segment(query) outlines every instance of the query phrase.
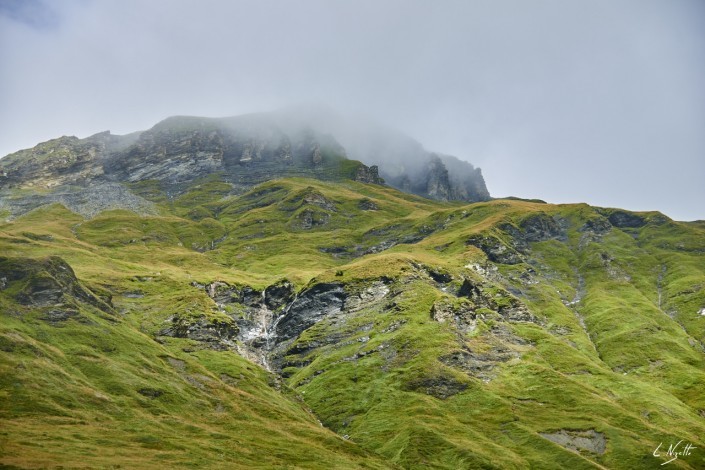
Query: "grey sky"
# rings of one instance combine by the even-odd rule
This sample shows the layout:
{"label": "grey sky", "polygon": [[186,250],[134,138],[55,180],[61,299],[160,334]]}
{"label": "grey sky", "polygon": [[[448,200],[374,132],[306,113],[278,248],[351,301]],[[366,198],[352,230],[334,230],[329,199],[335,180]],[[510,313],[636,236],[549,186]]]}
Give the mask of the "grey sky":
{"label": "grey sky", "polygon": [[414,1],[402,0],[347,1],[61,0],[0,0],[0,156],[64,134],[82,137],[107,129],[119,134],[144,129],[172,114],[227,116],[305,102],[325,103],[336,109],[365,114],[407,132],[431,150],[452,154],[481,167],[493,196],[512,195],[543,198],[551,202],[580,202],[638,210],[659,210],[679,220],[705,219],[705,2],[701,0],[563,0]]}

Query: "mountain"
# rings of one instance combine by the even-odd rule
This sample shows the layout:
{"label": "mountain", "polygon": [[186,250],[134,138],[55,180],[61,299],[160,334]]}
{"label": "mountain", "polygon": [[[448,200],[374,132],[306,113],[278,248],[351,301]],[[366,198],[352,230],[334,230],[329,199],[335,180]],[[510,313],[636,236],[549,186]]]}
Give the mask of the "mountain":
{"label": "mountain", "polygon": [[[322,112],[313,119],[311,113],[283,111],[224,118],[170,117],[148,130],[124,136],[113,135],[106,131],[84,139],[61,137],[9,155],[0,160],[0,207],[18,215],[47,203],[58,202],[83,215],[92,216],[106,209],[127,209],[151,215],[156,209],[144,191],[156,185],[170,197],[177,197],[190,184],[202,178],[217,177],[230,187],[229,194],[240,194],[265,181],[280,177],[311,177],[324,180],[354,179],[358,181],[383,184],[378,165],[384,164],[383,175],[388,177],[392,185],[409,192],[440,200],[488,201],[489,196],[479,169],[451,157],[441,157],[427,152],[414,140],[366,123],[363,131],[357,131],[359,124]],[[357,158],[372,166],[349,159],[345,148],[333,135],[341,136]],[[448,168],[454,170],[449,177]]]}
{"label": "mountain", "polygon": [[292,129],[299,128],[303,125],[333,135],[343,146],[350,157],[370,165],[378,166],[381,174],[388,184],[403,191],[442,201],[456,200],[477,202],[489,200],[490,196],[480,169],[467,162],[453,156],[427,151],[419,142],[396,130],[364,118],[341,114],[323,106],[293,106],[270,114],[281,127]]}
{"label": "mountain", "polygon": [[[669,466],[696,469],[705,465],[705,225],[674,221],[660,213],[508,199],[465,203],[427,199],[357,176],[373,169],[343,158],[340,145],[323,133],[297,137],[288,128],[269,135],[270,124],[255,128],[266,145],[222,144],[221,121],[176,117],[138,135],[120,137],[104,134],[85,139],[63,138],[7,158],[2,199],[6,207],[0,228],[0,464],[10,468],[80,467],[181,468],[663,468],[669,447],[679,453]],[[144,205],[105,210],[101,190],[123,187],[122,200]],[[244,155],[270,166],[270,175],[255,172],[256,164],[227,166]],[[276,171],[290,157],[292,174]],[[312,142],[318,145],[321,161],[313,162]],[[195,137],[193,119],[207,127]]]}

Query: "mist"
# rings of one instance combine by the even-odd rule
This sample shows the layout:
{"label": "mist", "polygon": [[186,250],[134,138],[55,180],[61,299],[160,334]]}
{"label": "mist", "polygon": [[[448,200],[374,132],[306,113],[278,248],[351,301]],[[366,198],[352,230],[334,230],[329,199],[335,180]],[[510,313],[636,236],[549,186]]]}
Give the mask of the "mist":
{"label": "mist", "polygon": [[705,87],[705,3],[698,0],[548,1],[313,1],[116,1],[68,0],[60,2],[0,0],[0,156],[63,135],[87,136],[108,129],[119,135],[148,128],[169,115],[226,116],[269,110],[302,103],[324,104],[340,112],[369,117],[411,136],[430,150],[454,155],[481,167],[491,195],[539,198],[555,203],[576,202],[635,210],[659,210],[679,220],[705,219]]}

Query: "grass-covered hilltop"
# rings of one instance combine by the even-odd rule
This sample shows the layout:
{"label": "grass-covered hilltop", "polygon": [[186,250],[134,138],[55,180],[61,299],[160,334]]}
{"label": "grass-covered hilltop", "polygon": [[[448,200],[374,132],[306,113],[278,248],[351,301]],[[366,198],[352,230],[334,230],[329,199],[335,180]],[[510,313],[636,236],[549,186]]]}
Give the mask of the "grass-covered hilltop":
{"label": "grass-covered hilltop", "polygon": [[384,185],[375,168],[349,159],[333,136],[257,128],[257,136],[228,133],[183,118],[162,123],[140,135],[58,139],[0,160],[0,399],[0,468],[290,468],[295,469],[522,468],[661,468],[665,467],[705,469],[705,224],[675,222],[662,214],[508,199],[458,196],[462,184],[450,184],[445,198],[436,180],[425,187],[425,198]]}

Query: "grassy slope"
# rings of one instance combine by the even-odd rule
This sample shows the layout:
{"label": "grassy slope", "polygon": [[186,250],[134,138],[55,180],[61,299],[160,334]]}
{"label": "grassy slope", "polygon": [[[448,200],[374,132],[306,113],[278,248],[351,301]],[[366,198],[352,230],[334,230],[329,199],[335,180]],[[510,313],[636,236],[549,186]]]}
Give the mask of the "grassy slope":
{"label": "grassy slope", "polygon": [[[696,312],[705,305],[705,231],[697,225],[670,222],[655,214],[643,214],[649,223],[639,228],[614,228],[592,243],[581,229],[587,221],[610,215],[584,205],[557,206],[519,201],[496,201],[465,206],[434,203],[386,188],[353,183],[335,184],[293,179],[269,182],[240,197],[221,199],[225,188],[204,184],[166,206],[163,217],[140,217],[118,210],[87,221],[58,206],[41,209],[0,227],[0,252],[7,256],[63,256],[89,288],[112,292],[119,320],[110,322],[86,310],[95,325],[83,325],[71,319],[61,327],[48,325],[33,312],[22,312],[5,296],[2,321],[2,462],[25,466],[68,464],[151,466],[158,462],[171,466],[277,466],[285,462],[305,468],[380,464],[364,448],[404,467],[591,468],[657,468],[662,461],[650,456],[657,444],[685,440],[703,447],[705,402],[705,317]],[[205,294],[189,285],[218,279],[261,287],[285,277],[301,288],[311,281],[343,281],[354,291],[385,275],[394,299],[366,306],[342,323],[324,320],[302,334],[299,344],[334,336],[340,340],[311,350],[304,365],[286,370],[292,392],[280,393],[272,376],[233,353],[203,350],[190,341],[173,339],[160,345],[151,338],[171,314],[221,316]],[[526,217],[542,212],[565,221],[568,239],[534,242],[524,263],[498,266],[497,275],[484,280],[471,265],[492,266],[481,251],[464,243],[474,233],[494,234],[507,243],[506,223],[519,227]],[[478,281],[502,303],[514,292],[538,319],[534,322],[510,322],[489,314],[468,334],[430,318],[434,302],[459,302],[453,294],[464,277]],[[488,381],[438,361],[455,352],[489,353],[500,348],[513,351],[511,358],[496,364]],[[605,454],[571,452],[539,435],[563,429],[603,432],[608,442]],[[462,384],[464,390],[442,400],[424,391],[428,383]],[[321,428],[297,400],[298,395],[331,430],[349,436],[354,445]],[[705,465],[702,452],[671,463],[695,468]],[[430,277],[427,267],[453,275],[453,281],[444,287]],[[391,239],[414,241],[384,250]],[[144,396],[140,389],[160,390],[159,397]],[[361,210],[371,201],[377,210]],[[363,251],[381,251],[357,258]]]}

